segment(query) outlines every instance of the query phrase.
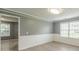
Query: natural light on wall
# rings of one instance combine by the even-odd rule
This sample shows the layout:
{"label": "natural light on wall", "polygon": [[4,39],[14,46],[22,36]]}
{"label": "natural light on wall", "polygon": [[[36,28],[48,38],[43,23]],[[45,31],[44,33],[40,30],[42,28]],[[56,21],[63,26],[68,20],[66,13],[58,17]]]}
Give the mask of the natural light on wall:
{"label": "natural light on wall", "polygon": [[63,9],[61,8],[49,8],[48,11],[53,14],[61,14],[63,11]]}

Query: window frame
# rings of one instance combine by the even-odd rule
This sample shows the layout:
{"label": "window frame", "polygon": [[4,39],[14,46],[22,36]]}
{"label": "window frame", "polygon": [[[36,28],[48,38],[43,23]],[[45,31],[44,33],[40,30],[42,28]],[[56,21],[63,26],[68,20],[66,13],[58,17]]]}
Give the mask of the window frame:
{"label": "window frame", "polygon": [[[1,37],[5,37],[10,36],[10,23],[1,22],[1,26],[0,27],[1,27],[0,32],[1,32]],[[2,30],[6,31],[4,33],[6,34],[2,34],[1,30],[2,32]],[[3,27],[5,28],[2,28],[2,24],[6,25]],[[8,29],[6,28],[5,27],[8,27]],[[8,33],[6,32],[9,31]]]}
{"label": "window frame", "polygon": [[[63,22],[60,23],[60,35],[61,37],[65,37],[67,36],[62,36],[61,33],[61,24],[68,23],[68,37],[66,38],[72,38],[78,39],[79,37],[77,38],[76,36],[74,37],[70,37],[71,33],[70,35],[71,27],[71,23],[75,23],[75,25],[77,21],[78,23],[79,21],[77,20],[75,21]],[[79,28],[78,27],[78,29],[79,29]],[[75,32],[75,31],[74,30],[74,32]]]}

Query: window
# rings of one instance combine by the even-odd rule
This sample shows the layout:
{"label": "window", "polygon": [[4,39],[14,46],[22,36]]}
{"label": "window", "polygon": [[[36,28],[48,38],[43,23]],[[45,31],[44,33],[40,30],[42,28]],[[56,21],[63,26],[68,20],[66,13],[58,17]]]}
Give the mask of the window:
{"label": "window", "polygon": [[60,33],[62,37],[68,37],[68,22],[64,23],[61,23],[60,26]]}
{"label": "window", "polygon": [[71,21],[73,22],[69,22],[61,23],[60,26],[60,36],[63,37],[64,37],[77,38],[79,38],[79,21]]}
{"label": "window", "polygon": [[1,23],[1,27],[0,32],[1,32],[1,36],[10,36],[10,24],[6,23]]}
{"label": "window", "polygon": [[69,37],[74,38],[79,38],[79,22],[77,21],[73,22],[70,22],[70,30],[69,35],[70,33]]}

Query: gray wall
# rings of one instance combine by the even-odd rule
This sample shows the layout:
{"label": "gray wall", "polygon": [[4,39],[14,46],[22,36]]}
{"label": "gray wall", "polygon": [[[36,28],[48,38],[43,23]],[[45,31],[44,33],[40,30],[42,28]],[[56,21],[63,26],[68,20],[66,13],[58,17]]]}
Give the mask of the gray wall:
{"label": "gray wall", "polygon": [[53,33],[55,34],[59,34],[60,32],[60,22],[54,22],[53,25]]}
{"label": "gray wall", "polygon": [[10,32],[12,40],[13,39],[17,39],[18,37],[18,22],[12,22],[10,23],[11,27],[10,25],[11,32]]}
{"label": "gray wall", "polygon": [[53,33],[53,27],[51,22],[48,22],[36,19],[32,17],[33,18],[29,17],[26,17],[28,18],[21,18],[20,23],[20,31],[21,35],[27,35],[26,31],[27,33],[28,31],[28,35],[32,35],[43,34],[47,34],[51,33],[49,34]]}
{"label": "gray wall", "polygon": [[59,21],[57,21],[53,22],[53,33],[58,34],[60,34],[60,23],[65,22],[70,22],[75,21],[79,21],[79,17],[75,17],[75,18],[66,19]]}

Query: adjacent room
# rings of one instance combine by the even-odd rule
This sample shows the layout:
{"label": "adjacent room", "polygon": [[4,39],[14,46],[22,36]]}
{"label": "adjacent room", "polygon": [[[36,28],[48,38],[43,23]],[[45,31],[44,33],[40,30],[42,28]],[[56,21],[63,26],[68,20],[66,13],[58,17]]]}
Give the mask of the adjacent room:
{"label": "adjacent room", "polygon": [[7,8],[3,9],[5,8],[0,8],[0,36],[1,42],[0,47],[1,45],[1,51],[79,51],[79,8]]}
{"label": "adjacent room", "polygon": [[17,51],[18,49],[18,22],[17,18],[16,18],[9,16],[8,16],[1,14],[0,17],[0,27],[1,41],[1,51]]}

